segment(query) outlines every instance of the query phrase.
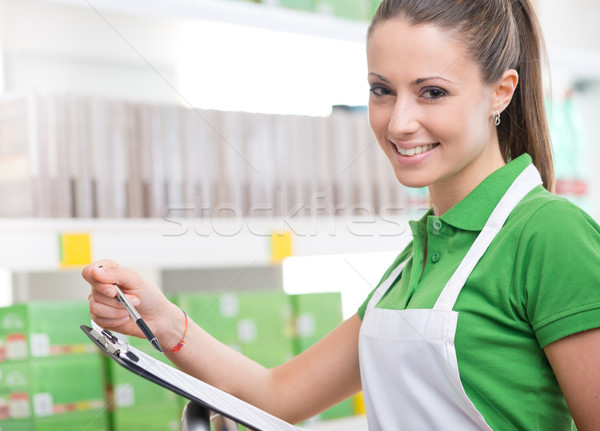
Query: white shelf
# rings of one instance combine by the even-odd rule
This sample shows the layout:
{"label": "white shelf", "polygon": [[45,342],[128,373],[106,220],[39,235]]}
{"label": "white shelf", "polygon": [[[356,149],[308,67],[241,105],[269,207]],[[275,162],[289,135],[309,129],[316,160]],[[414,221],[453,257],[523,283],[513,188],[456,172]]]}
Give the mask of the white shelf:
{"label": "white shelf", "polygon": [[[308,12],[286,9],[282,7],[228,0],[99,0],[93,2],[93,11],[100,13],[106,11],[142,16],[151,16],[169,19],[197,19],[209,21],[214,21],[260,28],[356,42],[365,42],[368,23],[364,22]],[[79,0],[45,0],[54,3],[59,3],[92,9],[92,3],[84,2]]]}
{"label": "white shelf", "polygon": [[216,219],[171,219],[122,219],[116,220],[80,219],[0,219],[0,268],[22,271],[58,271],[60,262],[59,235],[63,233],[90,233],[92,259],[111,258],[126,266],[163,269],[263,265],[271,265],[271,233],[285,231],[291,232],[294,255],[303,256],[343,253],[359,253],[400,250],[411,238],[406,219],[385,220],[377,216],[359,218],[333,217],[296,218]]}

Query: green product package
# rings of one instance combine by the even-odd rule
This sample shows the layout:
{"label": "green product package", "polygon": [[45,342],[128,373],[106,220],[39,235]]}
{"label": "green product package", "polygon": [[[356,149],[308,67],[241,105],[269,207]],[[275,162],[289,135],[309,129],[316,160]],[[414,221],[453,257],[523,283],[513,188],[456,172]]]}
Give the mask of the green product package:
{"label": "green product package", "polygon": [[109,358],[107,358],[108,376],[112,394],[112,406],[114,410],[133,407],[139,407],[155,405],[172,405],[175,409],[179,405],[177,400],[178,395],[171,391],[140,376],[139,376],[124,368]]}
{"label": "green product package", "polygon": [[83,354],[92,352],[95,348],[85,336],[78,326],[89,321],[89,310],[87,301],[35,301],[24,304],[17,304],[7,307],[0,308],[0,362],[11,360],[21,360],[29,358],[75,354]]}
{"label": "green product package", "polygon": [[89,354],[87,355],[74,355],[32,359],[30,363],[31,383],[30,391],[34,417],[40,417],[59,416],[66,413],[81,412],[104,409],[106,405],[103,379],[104,371],[102,355],[96,354]]}
{"label": "green product package", "polygon": [[291,339],[281,343],[273,343],[273,342],[245,344],[242,349],[242,353],[249,358],[257,362],[265,367],[270,368],[280,365],[290,359],[294,356],[294,346]]}
{"label": "green product package", "polygon": [[342,321],[343,317],[342,313],[341,294],[337,292],[330,293],[320,293],[292,295],[291,300],[294,315],[296,339],[295,337],[296,353],[300,353],[318,341],[338,326]]}
{"label": "green product package", "polygon": [[288,295],[281,291],[277,290],[263,290],[240,293],[239,297],[240,301],[239,313],[237,325],[237,338],[241,345],[256,343],[278,343],[282,344],[293,338],[293,328],[292,311]]}
{"label": "green product package", "polygon": [[352,398],[345,400],[321,413],[318,418],[321,420],[329,420],[336,419],[353,416],[354,414],[354,404]]}
{"label": "green product package", "polygon": [[54,416],[34,419],[34,431],[109,431],[108,415],[105,411],[78,412],[71,412],[58,416]]}
{"label": "green product package", "polygon": [[175,296],[174,301],[180,308],[186,312],[189,317],[210,334],[217,339],[226,344],[237,342],[237,322],[239,310],[239,298],[235,293],[207,292],[196,292],[194,293],[183,293]]}
{"label": "green product package", "polygon": [[278,5],[288,8],[307,11],[313,11],[315,6],[315,0],[278,0]]}
{"label": "green product package", "polygon": [[371,5],[369,0],[315,0],[315,10],[318,12],[327,14],[342,18],[358,20],[370,20]]}
{"label": "green product package", "polygon": [[178,406],[164,405],[158,404],[156,405],[150,405],[142,407],[134,407],[115,410],[111,415],[112,431],[130,431],[134,430],[155,431],[179,431],[181,424],[181,410]]}
{"label": "green product package", "polygon": [[[32,415],[31,411],[30,392],[31,381],[29,363],[28,361],[9,361],[0,364],[0,422],[6,420],[12,420],[29,419]],[[13,427],[25,426],[15,422]]]}
{"label": "green product package", "polygon": [[25,420],[14,420],[10,419],[8,420],[0,419],[0,431],[36,431],[34,427],[34,423],[31,419]]}

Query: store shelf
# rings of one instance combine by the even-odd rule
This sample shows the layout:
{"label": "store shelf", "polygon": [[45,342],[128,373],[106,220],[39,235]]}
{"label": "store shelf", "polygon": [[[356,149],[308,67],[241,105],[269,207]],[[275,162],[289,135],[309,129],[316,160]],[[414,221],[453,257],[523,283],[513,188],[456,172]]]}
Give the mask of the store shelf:
{"label": "store shelf", "polygon": [[401,249],[411,236],[406,219],[371,217],[333,217],[228,219],[86,219],[0,219],[0,268],[21,271],[51,271],[60,269],[60,255],[59,238],[61,234],[83,233],[91,235],[91,259],[112,258],[127,266],[161,269],[246,266],[255,265],[267,265],[272,264],[271,235],[276,232],[290,232],[292,239],[293,255],[300,256],[341,253],[364,253],[374,251],[389,251]]}
{"label": "store shelf", "polygon": [[152,16],[170,19],[197,19],[249,26],[278,31],[289,32],[349,41],[364,42],[368,23],[326,15],[302,11],[285,9],[281,7],[262,4],[256,4],[249,2],[217,0],[112,0],[101,0],[92,2],[83,2],[79,0],[46,0],[55,3],[59,3],[92,9],[98,13],[104,11],[130,14],[140,16]]}

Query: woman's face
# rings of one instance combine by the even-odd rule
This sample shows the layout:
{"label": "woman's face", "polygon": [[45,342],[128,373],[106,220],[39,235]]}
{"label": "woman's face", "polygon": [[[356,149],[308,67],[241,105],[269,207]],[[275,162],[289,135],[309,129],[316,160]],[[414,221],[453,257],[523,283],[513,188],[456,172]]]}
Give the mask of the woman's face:
{"label": "woman's face", "polygon": [[482,81],[477,65],[466,51],[464,44],[454,39],[448,32],[432,25],[411,25],[400,19],[390,19],[380,23],[374,28],[367,46],[369,81],[371,92],[369,102],[369,120],[378,142],[391,162],[397,179],[407,187],[430,187],[430,192],[468,193],[484,178],[496,169],[500,155],[492,118],[492,88]]}

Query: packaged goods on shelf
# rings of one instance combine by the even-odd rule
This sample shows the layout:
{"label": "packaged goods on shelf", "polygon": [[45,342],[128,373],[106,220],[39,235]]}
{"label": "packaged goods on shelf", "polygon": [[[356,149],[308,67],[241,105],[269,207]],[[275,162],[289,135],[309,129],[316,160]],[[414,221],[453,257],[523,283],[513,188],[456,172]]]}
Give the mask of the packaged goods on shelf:
{"label": "packaged goods on shelf", "polygon": [[80,354],[95,352],[94,346],[89,344],[79,327],[84,322],[89,321],[88,303],[80,301],[38,301],[25,304],[16,304],[8,307],[0,308],[0,362],[61,355]]}
{"label": "packaged goods on shelf", "polygon": [[102,357],[96,353],[83,355],[68,355],[0,363],[0,414],[7,425],[2,424],[2,430],[13,429],[51,430],[68,429],[77,429],[64,425],[73,422],[84,421],[94,429],[105,429],[106,414],[105,410],[106,404],[104,388],[104,370]]}
{"label": "packaged goods on shelf", "polygon": [[333,292],[331,293],[323,293],[292,295],[290,297],[294,315],[295,325],[295,348],[297,354],[302,352],[325,336],[342,322],[342,315],[341,294]]}
{"label": "packaged goods on shelf", "polygon": [[319,117],[215,111],[69,95],[33,93],[29,96],[0,101],[0,126],[1,139],[7,142],[0,151],[0,167],[6,167],[0,180],[0,199],[11,203],[10,210],[0,208],[0,217],[98,218],[223,217],[247,217],[331,215],[351,213],[357,208],[374,215],[386,208],[404,208],[406,204],[402,188],[387,165],[386,157],[377,147],[365,111],[334,109],[330,117]]}
{"label": "packaged goods on shelf", "polygon": [[181,424],[181,411],[172,407],[171,405],[153,405],[151,406],[134,407],[123,409],[117,409],[111,415],[112,431],[129,431],[133,430],[156,431],[176,431],[180,430]]}

